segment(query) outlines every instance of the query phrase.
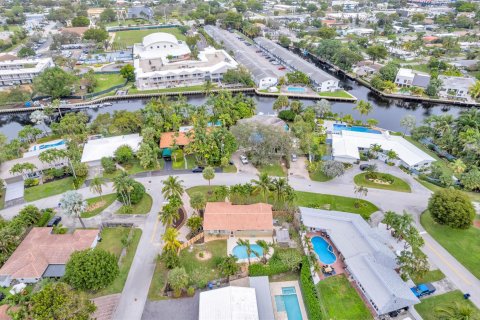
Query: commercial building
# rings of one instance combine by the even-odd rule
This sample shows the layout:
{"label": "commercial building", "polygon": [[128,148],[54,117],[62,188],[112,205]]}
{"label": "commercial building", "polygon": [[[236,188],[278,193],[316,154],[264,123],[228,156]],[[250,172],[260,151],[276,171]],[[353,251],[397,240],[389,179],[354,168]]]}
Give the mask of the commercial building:
{"label": "commercial building", "polygon": [[96,247],[98,239],[99,229],[90,229],[76,230],[70,234],[53,234],[53,228],[44,228],[34,227],[28,234],[0,270],[0,286],[10,286],[11,282],[15,280],[19,282],[28,283],[34,283],[43,278],[58,278],[63,276],[65,272],[65,265],[73,252]]}
{"label": "commercial building", "polygon": [[340,254],[338,258],[343,260],[346,266],[346,270],[355,281],[360,290],[377,314],[381,315],[408,307],[420,302],[395,270],[397,266],[395,254],[389,248],[389,242],[380,232],[371,228],[363,218],[357,214],[300,207],[302,224],[311,232],[321,232],[326,233]]}
{"label": "commercial building", "polygon": [[442,97],[461,98],[466,99],[470,98],[469,93],[471,87],[475,84],[475,78],[448,76],[441,75],[437,78],[441,81],[441,86],[439,94]]}
{"label": "commercial building", "polygon": [[40,59],[23,59],[4,61],[0,61],[0,86],[11,86],[24,84],[28,84],[32,83],[34,78],[36,77],[46,69],[54,66],[54,61],[50,58],[42,58]]}
{"label": "commercial building", "polygon": [[324,92],[329,91],[336,91],[339,87],[339,80],[313,65],[313,64],[306,61],[294,53],[288,50],[268,39],[263,37],[258,37],[253,40],[263,50],[277,59],[284,65],[292,70],[299,71],[307,75],[310,79],[312,85],[316,91]]}
{"label": "commercial building", "polygon": [[126,135],[110,137],[106,138],[92,139],[85,143],[82,155],[81,162],[83,163],[87,163],[92,166],[100,164],[100,160],[104,157],[113,157],[115,152],[119,147],[123,145],[129,145],[135,153],[138,150],[143,139],[139,134],[129,134],[131,135]]}
{"label": "commercial building", "polygon": [[197,59],[193,57],[189,48],[184,41],[179,40],[173,35],[166,33],[154,33],[144,37],[142,44],[135,44],[133,49],[135,73],[136,77],[136,85],[139,90],[146,90],[197,85],[200,85],[209,80],[212,82],[220,82],[224,74],[230,69],[235,69],[238,65],[236,61],[224,50],[218,50],[212,47],[208,47],[199,52]]}
{"label": "commercial building", "polygon": [[277,84],[278,80],[284,73],[280,72],[276,66],[272,65],[269,61],[265,59],[255,51],[255,47],[248,46],[242,41],[238,39],[239,36],[226,30],[210,25],[206,25],[204,28],[208,35],[224,46],[228,51],[233,53],[235,59],[249,70],[258,88],[262,90],[266,89]]}

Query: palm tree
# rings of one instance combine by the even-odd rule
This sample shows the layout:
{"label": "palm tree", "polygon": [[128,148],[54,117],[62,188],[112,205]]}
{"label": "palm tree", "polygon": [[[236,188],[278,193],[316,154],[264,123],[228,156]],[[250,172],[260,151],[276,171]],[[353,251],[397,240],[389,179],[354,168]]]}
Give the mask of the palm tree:
{"label": "palm tree", "polygon": [[372,105],[368,102],[363,100],[360,100],[357,105],[357,106],[352,109],[359,111],[358,112],[362,115],[367,116],[372,110],[373,109]]}
{"label": "palm tree", "polygon": [[167,198],[173,195],[178,195],[180,198],[184,192],[184,188],[182,184],[184,180],[178,180],[180,179],[176,176],[169,176],[165,181],[164,179],[163,184],[162,193],[165,198]]}
{"label": "palm tree", "polygon": [[389,230],[391,229],[393,225],[397,224],[397,223],[399,216],[393,211],[386,211],[383,219],[382,222],[383,223],[386,225],[388,231]]}
{"label": "palm tree", "polygon": [[206,96],[209,96],[211,94],[212,90],[214,87],[213,82],[212,84],[211,80],[207,80],[204,84],[203,86],[203,90]]}
{"label": "palm tree", "polygon": [[475,312],[473,308],[466,304],[461,303],[457,302],[453,302],[445,306],[435,307],[435,316],[440,320],[469,320],[474,319],[473,316]]}
{"label": "palm tree", "polygon": [[480,97],[480,80],[477,80],[474,85],[472,85],[469,89],[471,96],[474,99],[478,99],[476,98]]}
{"label": "palm tree", "polygon": [[256,244],[262,248],[262,259],[265,264],[266,264],[267,261],[266,256],[268,252],[270,247],[271,247],[271,244],[268,243],[264,240],[258,240],[257,239]]}
{"label": "palm tree", "polygon": [[172,225],[174,221],[178,220],[180,217],[178,210],[178,207],[175,206],[170,203],[167,203],[167,204],[163,206],[162,211],[160,214],[160,219],[162,223],[164,226],[168,226]]}
{"label": "palm tree", "polygon": [[164,242],[164,246],[163,250],[167,251],[176,252],[177,252],[181,244],[177,239],[179,234],[178,230],[174,228],[167,228],[163,236],[162,235],[162,239]]}
{"label": "palm tree", "polygon": [[271,180],[268,174],[268,173],[265,172],[258,174],[259,178],[258,180],[253,179],[252,181],[255,186],[254,188],[254,192],[259,193],[263,193],[264,201],[266,204],[267,202],[267,195],[270,190],[271,186]]}
{"label": "palm tree", "polygon": [[279,202],[283,202],[285,199],[286,191],[289,185],[288,184],[287,180],[284,178],[277,178],[279,179],[275,179],[272,181],[273,189],[276,193],[276,200]]}
{"label": "palm tree", "polygon": [[121,171],[121,173],[113,179],[113,186],[115,191],[121,196],[123,201],[122,201],[125,205],[130,206],[131,204],[130,197],[130,193],[132,190],[131,182],[131,178],[129,178],[127,173],[125,171]]}
{"label": "palm tree", "polygon": [[354,186],[354,193],[359,196],[358,197],[355,202],[355,206],[358,208],[360,205],[360,201],[359,201],[361,196],[365,196],[366,197],[368,193],[368,189],[366,187],[362,186]]}
{"label": "palm tree", "polygon": [[386,155],[388,159],[388,160],[392,160],[397,158],[398,156],[398,154],[393,150],[389,150],[386,154]]}
{"label": "palm tree", "polygon": [[456,159],[453,163],[450,164],[451,169],[457,174],[461,174],[465,171],[467,167],[464,162],[460,159]]}
{"label": "palm tree", "polygon": [[233,255],[230,254],[222,259],[222,260],[218,266],[221,274],[227,277],[227,282],[229,282],[229,277],[237,272],[239,268],[238,263],[237,265],[238,258]]}
{"label": "palm tree", "polygon": [[256,255],[258,255],[258,253],[252,250],[251,246],[250,241],[249,239],[244,240],[242,239],[238,239],[237,241],[237,245],[241,246],[245,246],[248,260],[248,262],[249,266],[251,264],[250,257],[253,252]]}
{"label": "palm tree", "polygon": [[100,176],[97,175],[90,181],[89,190],[100,195],[100,196],[103,201],[103,186],[106,186],[106,182],[104,178]]}
{"label": "palm tree", "polygon": [[376,159],[378,157],[378,153],[382,151],[382,149],[381,145],[377,144],[372,144],[370,147],[370,153],[371,151]]}

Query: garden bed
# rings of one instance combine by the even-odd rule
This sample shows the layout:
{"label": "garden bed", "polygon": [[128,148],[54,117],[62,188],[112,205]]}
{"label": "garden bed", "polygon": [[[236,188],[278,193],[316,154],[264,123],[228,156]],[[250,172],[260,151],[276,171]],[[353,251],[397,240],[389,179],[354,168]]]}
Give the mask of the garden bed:
{"label": "garden bed", "polygon": [[92,198],[86,200],[87,204],[87,210],[81,214],[82,219],[83,218],[89,218],[95,216],[100,213],[112,204],[116,199],[116,193],[106,195]]}
{"label": "garden bed", "polygon": [[355,176],[354,179],[355,184],[358,185],[373,188],[396,191],[401,192],[411,192],[411,188],[408,183],[401,179],[392,175],[385,173],[374,173],[374,177],[371,178],[367,176],[372,173],[364,172],[366,173],[361,173]]}

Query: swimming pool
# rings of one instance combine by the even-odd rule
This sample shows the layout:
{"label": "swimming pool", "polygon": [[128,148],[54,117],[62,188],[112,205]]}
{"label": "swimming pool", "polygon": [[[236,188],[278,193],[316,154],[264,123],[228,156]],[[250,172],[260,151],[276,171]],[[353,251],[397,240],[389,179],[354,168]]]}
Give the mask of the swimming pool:
{"label": "swimming pool", "polygon": [[343,131],[341,130],[360,132],[377,134],[381,134],[381,132],[380,131],[364,127],[358,126],[349,126],[342,124],[333,124],[333,131],[336,132]]}
{"label": "swimming pool", "polygon": [[[248,257],[247,253],[246,246],[240,246],[238,245],[233,248],[232,252],[234,256],[235,256],[239,259],[247,259]],[[260,258],[263,254],[263,250],[259,245],[255,244],[251,244],[250,246],[252,250],[252,253],[250,254],[250,258],[255,258],[258,256],[253,252],[256,252]]]}
{"label": "swimming pool", "polygon": [[317,236],[311,239],[312,244],[315,251],[320,261],[325,264],[331,264],[335,262],[336,260],[336,256],[333,252],[333,248],[329,245],[327,241],[321,237]]}
{"label": "swimming pool", "polygon": [[65,144],[65,141],[63,140],[59,140],[59,141],[48,143],[41,144],[32,146],[29,150],[30,151],[44,150],[47,149],[60,146]]}
{"label": "swimming pool", "polygon": [[275,301],[277,312],[287,312],[287,320],[303,320],[300,307],[296,292],[295,287],[282,287],[282,295],[275,295]]}
{"label": "swimming pool", "polygon": [[287,87],[287,91],[290,92],[304,93],[306,91],[305,88],[299,87]]}

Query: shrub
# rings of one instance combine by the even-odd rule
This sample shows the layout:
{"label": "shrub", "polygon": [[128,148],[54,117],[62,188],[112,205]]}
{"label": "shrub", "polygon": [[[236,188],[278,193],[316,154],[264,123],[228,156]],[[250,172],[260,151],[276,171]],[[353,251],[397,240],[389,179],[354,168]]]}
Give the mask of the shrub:
{"label": "shrub", "polygon": [[85,163],[75,162],[77,163],[73,163],[73,167],[75,171],[75,176],[76,174],[77,178],[83,178],[87,176],[88,174],[89,169],[87,164]]}
{"label": "shrub", "polygon": [[128,163],[132,160],[133,160],[134,154],[133,149],[128,145],[123,145],[119,147],[118,147],[115,152],[114,154],[115,158],[118,162],[123,164]]}
{"label": "shrub", "polygon": [[428,208],[434,221],[438,223],[447,225],[453,228],[466,229],[470,227],[475,216],[475,210],[469,198],[461,191],[453,189],[445,189],[435,192],[431,197],[428,204]]}
{"label": "shrub", "polygon": [[47,209],[45,209],[41,210],[42,214],[40,218],[36,224],[38,227],[42,227],[46,226],[46,225],[53,216],[54,214],[53,209],[49,208]]}
{"label": "shrub", "polygon": [[296,114],[291,110],[283,110],[279,112],[278,117],[283,120],[286,121],[294,121]]}
{"label": "shrub", "polygon": [[193,287],[188,287],[187,291],[187,295],[191,297],[194,296],[195,292],[195,288]]}
{"label": "shrub", "polygon": [[258,263],[251,264],[249,267],[249,276],[269,276],[273,275],[297,270],[301,262],[301,255],[299,251],[295,249],[284,249],[276,248],[274,253],[271,258],[266,265]]}
{"label": "shrub", "polygon": [[323,162],[322,168],[321,168],[323,173],[327,176],[331,178],[337,177],[343,175],[345,171],[345,167],[344,164],[338,161],[330,160]]}
{"label": "shrub", "polygon": [[160,257],[163,262],[168,269],[172,269],[177,267],[180,265],[180,261],[178,256],[176,253],[176,252],[169,250],[165,250]]}
{"label": "shrub", "polygon": [[141,201],[145,194],[145,188],[140,182],[134,181],[132,185],[133,187],[132,191],[130,195],[131,203],[133,205],[138,203]]}
{"label": "shrub", "polygon": [[37,186],[39,184],[39,180],[36,178],[28,178],[24,180],[24,184],[25,188],[29,188],[35,186]]}
{"label": "shrub", "polygon": [[302,265],[300,275],[300,282],[302,290],[303,296],[309,319],[322,319],[323,317],[319,301],[319,297],[317,295],[317,291],[312,279],[310,271],[310,265],[308,261],[308,257],[303,257]]}
{"label": "shrub", "polygon": [[189,280],[189,277],[187,273],[183,267],[177,267],[175,268],[169,272],[168,277],[168,282],[170,286],[174,291],[174,295],[175,297],[179,297],[180,295],[182,290],[185,289],[188,284]]}
{"label": "shrub", "polygon": [[105,173],[110,174],[116,171],[116,167],[115,162],[112,157],[103,157],[101,160],[101,164]]}

